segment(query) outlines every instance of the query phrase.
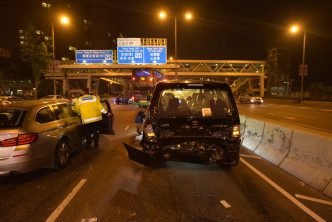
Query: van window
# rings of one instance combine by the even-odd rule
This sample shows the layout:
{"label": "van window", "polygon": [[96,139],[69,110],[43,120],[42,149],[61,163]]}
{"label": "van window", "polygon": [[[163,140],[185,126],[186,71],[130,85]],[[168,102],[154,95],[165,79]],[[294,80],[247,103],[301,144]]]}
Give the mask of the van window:
{"label": "van window", "polygon": [[229,98],[228,91],[220,89],[212,89],[192,88],[188,89],[184,88],[182,89],[167,89],[162,91],[161,94],[158,107],[159,113],[163,116],[212,116],[216,117],[221,116],[225,116],[231,114],[232,106]]}
{"label": "van window", "polygon": [[54,121],[54,118],[52,113],[49,107],[46,107],[38,111],[36,118],[36,122],[40,123],[44,123]]}

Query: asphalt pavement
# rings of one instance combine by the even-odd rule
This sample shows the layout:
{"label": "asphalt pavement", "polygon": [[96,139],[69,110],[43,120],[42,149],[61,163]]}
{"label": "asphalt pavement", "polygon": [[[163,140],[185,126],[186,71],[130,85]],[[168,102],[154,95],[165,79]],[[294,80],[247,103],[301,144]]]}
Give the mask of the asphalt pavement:
{"label": "asphalt pavement", "polygon": [[306,131],[310,131],[316,133],[323,133],[328,136],[332,136],[332,107],[328,106],[318,106],[295,104],[262,103],[261,105],[255,104],[250,104],[246,103],[240,104],[238,102],[238,109],[241,115],[247,116],[253,118],[260,119],[277,122],[279,124],[287,126],[292,128],[296,127]]}
{"label": "asphalt pavement", "polygon": [[[244,148],[241,151],[241,160],[238,166],[229,168],[220,168],[216,165],[204,165],[176,162],[162,162],[154,168],[150,168],[129,160],[122,142],[130,143],[135,136],[134,118],[138,110],[136,106],[128,105],[113,106],[115,118],[115,129],[116,135],[102,135],[100,139],[100,148],[96,150],[87,150],[83,148],[72,156],[70,165],[61,170],[43,169],[28,174],[11,177],[0,177],[0,221],[98,221],[200,221],[204,222],[225,221],[332,221],[332,200],[315,190]],[[307,197],[316,199],[315,201],[302,199]]]}

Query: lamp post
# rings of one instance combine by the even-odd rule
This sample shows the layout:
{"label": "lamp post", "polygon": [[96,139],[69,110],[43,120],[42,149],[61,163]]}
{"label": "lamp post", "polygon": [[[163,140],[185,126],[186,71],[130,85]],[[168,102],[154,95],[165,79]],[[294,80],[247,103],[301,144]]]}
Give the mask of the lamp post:
{"label": "lamp post", "polygon": [[[303,85],[304,81],[305,65],[305,55],[306,39],[306,35],[307,31],[305,30],[303,30],[303,45],[302,58],[302,62],[301,79],[301,86],[300,99],[300,103],[302,103],[303,97]],[[292,28],[291,26],[291,32],[298,32],[299,28],[297,26],[293,26]]]}
{"label": "lamp post", "polygon": [[[55,71],[55,48],[54,31],[54,22],[52,18],[52,38],[53,54],[52,68],[53,74],[53,83],[54,91],[54,95],[56,95],[56,88]],[[60,18],[61,24],[67,24],[69,23],[69,19],[67,17],[63,16]]]}
{"label": "lamp post", "polygon": [[[175,46],[175,50],[174,48],[175,52],[174,58],[175,68],[175,79],[178,79],[177,70],[177,15],[172,16],[174,17],[174,30]],[[189,13],[188,12],[185,16],[186,19],[188,20],[192,18],[192,15]],[[162,18],[162,19],[166,17],[166,14],[163,12],[160,13],[160,18]]]}

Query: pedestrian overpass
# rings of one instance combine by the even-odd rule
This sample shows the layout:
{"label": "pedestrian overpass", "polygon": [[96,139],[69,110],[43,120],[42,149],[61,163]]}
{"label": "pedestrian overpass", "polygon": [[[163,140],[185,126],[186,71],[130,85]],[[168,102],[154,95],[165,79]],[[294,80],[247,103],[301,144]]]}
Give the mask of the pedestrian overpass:
{"label": "pedestrian overpass", "polygon": [[[264,96],[264,80],[265,61],[239,60],[177,60],[176,67],[174,60],[168,60],[166,64],[117,64],[117,60],[112,64],[76,64],[75,61],[62,61],[59,66],[59,72],[45,74],[46,79],[54,79],[57,81],[62,81],[63,89],[63,94],[67,94],[72,91],[80,90],[70,87],[69,80],[83,80],[86,82],[86,86],[91,89],[92,92],[97,92],[100,79],[113,83],[122,85],[124,88],[129,87],[133,69],[154,69],[162,74],[168,79],[175,79],[175,66],[177,69],[177,75],[178,79],[203,79],[224,81],[229,84],[234,92],[238,91],[240,87],[248,83],[251,92],[259,92],[260,96]],[[254,81],[258,82],[255,87],[251,83]],[[92,81],[95,83],[93,88],[91,84]]]}

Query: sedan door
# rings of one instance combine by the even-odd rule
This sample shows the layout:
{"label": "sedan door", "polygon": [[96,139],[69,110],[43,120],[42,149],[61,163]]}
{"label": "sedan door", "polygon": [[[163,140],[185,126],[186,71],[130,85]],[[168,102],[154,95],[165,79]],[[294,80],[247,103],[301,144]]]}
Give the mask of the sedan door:
{"label": "sedan door", "polygon": [[56,114],[57,118],[61,120],[63,123],[65,130],[64,134],[69,137],[71,148],[72,150],[81,145],[82,143],[83,134],[83,130],[82,125],[80,119],[72,110],[68,104],[64,103],[60,104],[58,104],[52,106]]}
{"label": "sedan door", "polygon": [[113,115],[112,110],[110,104],[108,100],[102,100],[101,103],[106,111],[111,113],[112,114],[111,116],[103,115],[102,125],[100,129],[100,133],[102,134],[106,134],[113,135],[115,134],[114,129],[114,113]]}

